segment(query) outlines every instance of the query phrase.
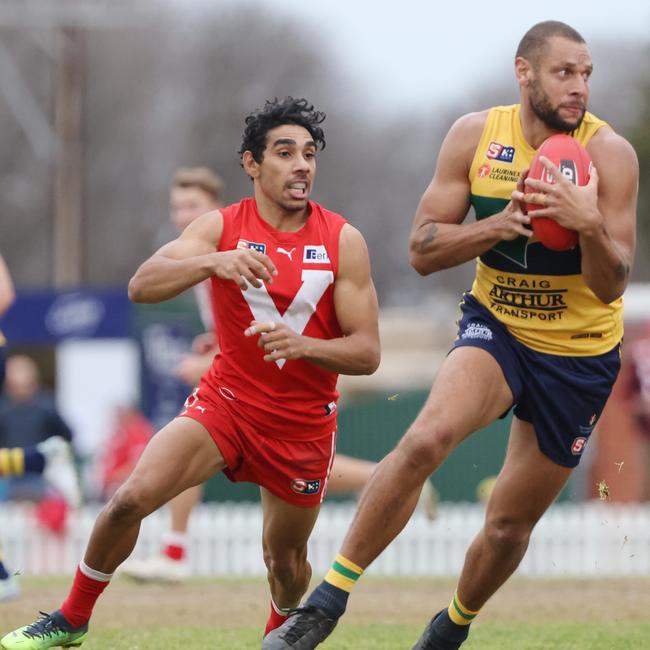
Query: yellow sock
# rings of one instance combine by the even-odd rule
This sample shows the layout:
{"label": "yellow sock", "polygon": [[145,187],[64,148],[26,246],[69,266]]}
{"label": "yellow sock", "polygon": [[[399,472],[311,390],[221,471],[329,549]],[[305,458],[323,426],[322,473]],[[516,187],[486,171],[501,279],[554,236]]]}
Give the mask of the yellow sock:
{"label": "yellow sock", "polygon": [[21,448],[0,448],[0,476],[6,477],[13,476],[22,476],[25,472],[25,467],[24,450]]}
{"label": "yellow sock", "polygon": [[337,554],[334,563],[326,575],[324,581],[345,591],[350,593],[356,582],[363,573],[363,569],[350,561],[342,555]]}
{"label": "yellow sock", "polygon": [[458,625],[466,626],[472,622],[480,610],[472,611],[465,607],[460,601],[457,590],[448,608],[448,613],[451,620]]}

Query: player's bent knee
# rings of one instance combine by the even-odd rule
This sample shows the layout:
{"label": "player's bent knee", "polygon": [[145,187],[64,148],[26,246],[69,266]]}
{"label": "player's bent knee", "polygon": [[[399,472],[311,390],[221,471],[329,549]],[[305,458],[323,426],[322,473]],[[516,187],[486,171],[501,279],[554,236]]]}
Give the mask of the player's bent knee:
{"label": "player's bent knee", "polygon": [[422,472],[427,475],[437,468],[453,449],[454,436],[451,431],[438,428],[425,428],[421,425],[414,424],[403,437],[398,447],[409,466],[409,471],[418,473]]}
{"label": "player's bent knee", "polygon": [[533,524],[523,521],[516,521],[506,518],[497,518],[486,522],[484,531],[487,538],[491,544],[499,546],[514,547],[525,546],[527,545],[533,528]]}
{"label": "player's bent knee", "polygon": [[270,555],[265,556],[265,563],[271,575],[286,588],[289,588],[304,584],[305,589],[311,575],[310,567],[306,559],[306,554],[292,554],[277,558]]}
{"label": "player's bent knee", "polygon": [[155,510],[157,506],[138,487],[127,483],[118,490],[107,504],[105,511],[108,517],[114,521],[136,521],[142,519]]}

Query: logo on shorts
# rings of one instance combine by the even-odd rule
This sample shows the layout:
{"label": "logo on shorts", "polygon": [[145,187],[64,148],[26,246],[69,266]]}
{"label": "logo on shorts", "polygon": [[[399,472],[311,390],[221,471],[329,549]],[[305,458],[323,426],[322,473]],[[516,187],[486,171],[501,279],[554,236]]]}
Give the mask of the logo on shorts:
{"label": "logo on shorts", "polygon": [[326,415],[330,415],[336,411],[337,409],[337,404],[334,400],[328,404],[324,406],[324,408]]}
{"label": "logo on shorts", "polygon": [[266,243],[259,243],[250,241],[243,239],[239,239],[236,249],[252,249],[260,253],[265,254],[266,250]]}
{"label": "logo on shorts", "polygon": [[291,489],[298,494],[310,495],[319,493],[321,486],[321,479],[316,479],[312,480],[295,478],[291,482]]}
{"label": "logo on shorts", "polygon": [[571,452],[574,456],[581,455],[588,441],[588,437],[576,437],[573,441],[571,448]]}
{"label": "logo on shorts", "polygon": [[477,174],[478,178],[484,178],[489,176],[491,172],[491,168],[489,164],[486,163],[479,167]]}
{"label": "logo on shorts", "polygon": [[460,339],[475,339],[492,340],[493,336],[491,329],[482,323],[474,322],[470,322],[462,334]]}
{"label": "logo on shorts", "polygon": [[587,426],[583,425],[578,425],[579,433],[580,433],[588,437],[592,432],[595,426],[596,422],[598,418],[597,414],[594,413],[590,418]]}
{"label": "logo on shorts", "polygon": [[330,262],[326,248],[322,245],[305,245],[304,250],[303,263],[312,263],[321,264]]}

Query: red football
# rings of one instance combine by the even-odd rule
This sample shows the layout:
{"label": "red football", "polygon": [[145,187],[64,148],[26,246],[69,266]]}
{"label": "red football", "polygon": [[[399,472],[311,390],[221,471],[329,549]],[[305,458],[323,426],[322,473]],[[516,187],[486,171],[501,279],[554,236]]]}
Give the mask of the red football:
{"label": "red football", "polygon": [[[556,165],[561,171],[563,175],[576,185],[582,186],[588,183],[590,174],[591,160],[587,151],[577,140],[567,134],[556,134],[546,139],[538,149],[530,167],[529,174],[530,178],[541,180],[551,184],[555,182],[538,158],[543,155]],[[531,223],[533,231],[541,243],[548,248],[559,251],[569,250],[578,243],[578,234],[575,230],[567,229],[550,218],[532,216]],[[531,213],[543,206],[534,204],[526,204],[527,211]]]}

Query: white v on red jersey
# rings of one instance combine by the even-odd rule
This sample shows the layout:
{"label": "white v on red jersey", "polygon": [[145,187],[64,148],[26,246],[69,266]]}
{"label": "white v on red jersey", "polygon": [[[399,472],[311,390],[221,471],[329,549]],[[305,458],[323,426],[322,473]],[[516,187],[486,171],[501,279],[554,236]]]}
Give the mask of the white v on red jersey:
{"label": "white v on red jersey", "polygon": [[201,384],[244,406],[240,414],[256,426],[260,434],[275,438],[314,440],[330,433],[335,427],[336,385],[338,374],[303,360],[281,360],[265,363],[263,349],[257,345],[258,337],[245,337],[244,332],[252,320],[282,322],[299,334],[315,338],[330,339],[340,337],[342,333],[336,317],[333,298],[335,279],[338,273],[340,231],[346,222],[344,218],[311,201],[309,218],[298,232],[282,232],[274,229],[260,217],[254,199],[249,198],[220,210],[223,217],[223,230],[218,249],[224,251],[240,248],[251,248],[264,253],[273,260],[279,273],[272,282],[257,289],[250,286],[244,293],[235,282],[212,278],[212,300],[218,331],[220,350]]}

